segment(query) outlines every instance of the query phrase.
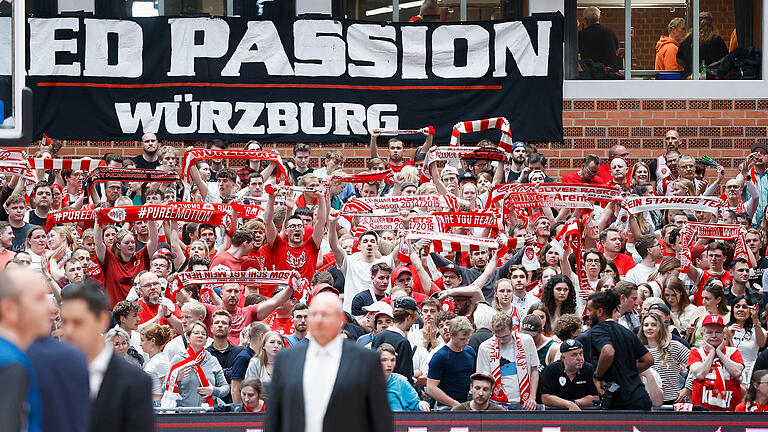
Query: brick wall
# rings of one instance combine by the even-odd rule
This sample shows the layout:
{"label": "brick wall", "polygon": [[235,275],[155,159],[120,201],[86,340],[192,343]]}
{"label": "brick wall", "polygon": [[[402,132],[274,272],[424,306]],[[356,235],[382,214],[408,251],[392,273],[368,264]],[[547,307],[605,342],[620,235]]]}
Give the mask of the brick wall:
{"label": "brick wall", "polygon": [[[549,172],[554,178],[579,168],[585,154],[592,153],[605,157],[610,146],[621,144],[629,149],[632,163],[641,160],[648,161],[661,154],[665,132],[671,128],[677,129],[682,139],[682,151],[698,157],[708,155],[725,166],[729,175],[735,175],[737,167],[748,153],[753,142],[768,140],[768,99],[756,100],[567,100],[563,102],[564,142],[534,142],[539,151],[549,156]],[[127,157],[141,153],[140,143],[133,141],[68,141],[61,152],[61,156],[87,156],[100,157],[107,152],[117,152]],[[369,155],[366,143],[310,143],[313,149],[311,165],[317,167],[327,150],[338,149],[347,157],[346,168],[350,171],[362,171]],[[265,144],[265,148],[276,148],[286,158],[291,157],[291,145],[287,143]],[[185,145],[200,145],[200,143],[171,142],[164,143],[177,147],[181,155]],[[233,148],[243,147],[243,143],[234,143]]]}
{"label": "brick wall", "polygon": [[[634,30],[634,36],[632,42],[633,57],[638,69],[654,69],[655,59],[655,46],[661,35],[667,35],[667,24],[675,17],[685,17],[685,8],[632,8],[632,26]],[[733,4],[732,0],[701,0],[700,11],[708,11],[713,14],[715,26],[728,45],[731,32],[734,28]],[[601,24],[614,30],[620,42],[624,42],[624,8],[603,8],[601,12]],[[583,22],[583,9],[579,8],[579,19]]]}

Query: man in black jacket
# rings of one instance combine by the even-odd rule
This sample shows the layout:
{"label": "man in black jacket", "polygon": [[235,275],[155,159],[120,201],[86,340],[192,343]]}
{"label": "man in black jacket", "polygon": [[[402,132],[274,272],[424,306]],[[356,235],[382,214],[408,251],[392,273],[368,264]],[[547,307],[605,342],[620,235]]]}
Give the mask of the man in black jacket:
{"label": "man in black jacket", "polygon": [[321,293],[313,298],[310,309],[309,325],[310,341],[280,352],[276,358],[266,415],[265,428],[267,432],[329,432],[344,431],[367,432],[392,432],[394,428],[393,420],[386,394],[386,386],[378,354],[344,339],[340,333],[344,324],[344,314],[339,297],[331,293]]}
{"label": "man in black jacket", "polygon": [[81,349],[85,354],[88,364],[90,379],[91,416],[90,431],[129,432],[154,431],[154,414],[152,406],[151,379],[144,372],[113,353],[112,346],[105,343],[102,334],[106,331],[110,321],[107,296],[95,285],[87,282],[63,291],[61,310],[63,338]]}
{"label": "man in black jacket", "polygon": [[616,70],[620,70],[620,65],[617,53],[619,46],[618,40],[613,30],[609,28],[601,26],[599,22],[601,10],[596,7],[588,7],[583,11],[583,16],[586,26],[579,32],[578,37],[579,50],[582,60],[586,59],[590,59],[595,62],[603,63],[606,66]]}

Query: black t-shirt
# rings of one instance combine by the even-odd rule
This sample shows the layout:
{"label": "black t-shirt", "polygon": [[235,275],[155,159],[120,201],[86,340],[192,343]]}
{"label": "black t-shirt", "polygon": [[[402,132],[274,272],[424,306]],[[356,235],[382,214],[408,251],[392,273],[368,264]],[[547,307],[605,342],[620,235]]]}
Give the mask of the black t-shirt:
{"label": "black t-shirt", "polygon": [[386,294],[381,296],[377,295],[375,300],[373,299],[372,294],[370,290],[365,290],[355,295],[352,301],[351,310],[352,315],[356,317],[366,315],[366,311],[362,309],[364,306],[368,306],[372,304],[376,301],[382,300]]}
{"label": "black t-shirt", "polygon": [[562,360],[558,360],[548,365],[547,365],[541,374],[539,388],[539,393],[537,397],[538,402],[541,403],[541,394],[547,394],[556,396],[569,401],[574,401],[588,395],[594,395],[596,400],[598,393],[593,380],[594,370],[590,364],[585,363],[575,376],[574,380],[570,380],[565,372]]}
{"label": "black t-shirt", "polygon": [[141,154],[132,158],[132,159],[136,165],[136,168],[143,169],[150,169],[154,170],[160,165],[160,161],[158,160],[151,162],[146,161],[142,154]]}
{"label": "black t-shirt", "polygon": [[402,375],[412,383],[413,371],[413,351],[410,342],[402,335],[394,331],[385,330],[378,333],[372,342],[371,348],[374,350],[384,343],[387,343],[393,346],[396,352],[396,364],[392,372]]}
{"label": "black t-shirt", "polygon": [[30,210],[28,219],[30,224],[32,225],[36,225],[41,227],[45,227],[46,223],[46,218],[41,218],[37,216],[34,210]]}
{"label": "black t-shirt", "polygon": [[757,261],[756,266],[752,270],[752,274],[749,279],[750,286],[755,289],[760,290],[762,289],[762,283],[763,275],[765,271],[768,267],[768,258],[764,257],[760,257]]}
{"label": "black t-shirt", "polygon": [[[227,348],[222,352],[214,348],[213,344],[209,345],[206,349],[211,355],[217,359],[223,370],[227,383],[231,383],[231,370],[237,357],[244,348],[240,346],[236,346],[229,343]],[[227,403],[231,403],[231,395],[228,395],[222,399]]]}
{"label": "black t-shirt", "polygon": [[475,351],[475,352],[479,352],[479,345],[494,335],[489,329],[485,328],[480,328],[472,335],[470,339],[469,344]]}
{"label": "black t-shirt", "polygon": [[32,225],[29,223],[25,223],[22,227],[18,228],[12,227],[12,231],[14,235],[14,239],[12,245],[9,249],[14,252],[18,252],[26,250],[26,239],[28,232]]}
{"label": "black t-shirt", "polygon": [[590,59],[596,62],[599,62],[615,70],[620,69],[620,64],[616,52],[619,47],[618,39],[612,29],[604,27],[599,24],[594,24],[578,32],[579,53],[581,54],[582,59]]}
{"label": "black t-shirt", "polygon": [[619,390],[614,393],[610,409],[634,409],[649,410],[651,406],[651,401],[640,378],[636,363],[644,355],[649,352],[636,335],[614,321],[610,320],[597,324],[591,328],[591,338],[593,353],[598,359],[602,348],[607,345],[612,345],[615,353],[612,364],[602,377],[604,382],[614,382],[620,386]]}

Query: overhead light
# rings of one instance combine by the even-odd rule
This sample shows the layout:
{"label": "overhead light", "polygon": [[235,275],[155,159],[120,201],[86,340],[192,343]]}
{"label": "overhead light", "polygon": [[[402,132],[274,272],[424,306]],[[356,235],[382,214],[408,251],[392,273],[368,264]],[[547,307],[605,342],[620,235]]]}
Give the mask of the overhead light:
{"label": "overhead light", "polygon": [[[384,14],[390,14],[394,11],[392,6],[386,6],[378,8],[369,10],[366,11],[366,16],[370,16]],[[420,1],[413,1],[401,3],[399,6],[399,9],[409,9],[419,7],[422,5],[423,1],[419,0]]]}

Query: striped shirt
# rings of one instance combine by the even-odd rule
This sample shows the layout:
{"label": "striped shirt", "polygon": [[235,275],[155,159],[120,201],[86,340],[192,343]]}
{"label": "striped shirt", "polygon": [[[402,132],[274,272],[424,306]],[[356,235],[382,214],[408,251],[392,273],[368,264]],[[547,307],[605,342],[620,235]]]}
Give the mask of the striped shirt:
{"label": "striped shirt", "polygon": [[662,379],[663,387],[664,401],[673,401],[677,398],[677,394],[681,388],[680,381],[680,366],[686,366],[690,350],[676,340],[672,340],[667,350],[666,363],[662,363],[661,354],[658,348],[648,348],[654,359],[653,369],[657,371]]}

